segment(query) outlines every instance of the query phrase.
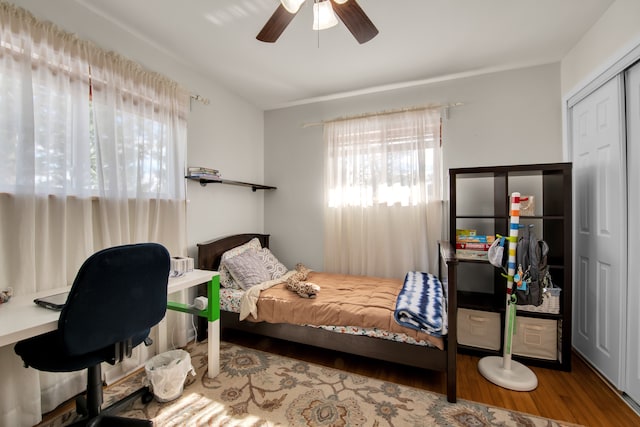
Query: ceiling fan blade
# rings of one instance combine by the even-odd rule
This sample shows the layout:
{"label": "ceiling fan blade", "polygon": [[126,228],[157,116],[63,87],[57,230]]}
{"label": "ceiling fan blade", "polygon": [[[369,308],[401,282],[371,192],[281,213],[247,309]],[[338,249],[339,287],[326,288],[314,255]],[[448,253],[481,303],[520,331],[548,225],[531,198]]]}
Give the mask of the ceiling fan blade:
{"label": "ceiling fan blade", "polygon": [[349,30],[360,44],[362,44],[372,39],[378,34],[378,30],[355,0],[349,0],[341,4],[333,0],[332,1],[332,6],[335,13]]}
{"label": "ceiling fan blade", "polygon": [[285,9],[283,5],[279,3],[279,6],[256,37],[257,40],[264,42],[272,43],[276,41],[293,19],[297,13],[291,13]]}

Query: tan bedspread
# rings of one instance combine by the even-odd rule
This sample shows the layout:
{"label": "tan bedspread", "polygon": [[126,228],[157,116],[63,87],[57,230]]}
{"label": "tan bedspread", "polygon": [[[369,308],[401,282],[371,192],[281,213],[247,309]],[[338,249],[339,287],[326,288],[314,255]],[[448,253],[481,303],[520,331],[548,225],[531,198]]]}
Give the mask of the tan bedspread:
{"label": "tan bedspread", "polygon": [[440,349],[444,349],[443,339],[399,325],[394,318],[394,311],[398,294],[402,288],[402,280],[326,273],[312,272],[306,280],[317,284],[322,288],[314,299],[303,298],[291,291],[282,283],[261,291],[257,304],[257,319],[250,315],[246,320],[321,326],[326,325],[377,328],[393,332],[405,334],[418,340],[428,341]]}

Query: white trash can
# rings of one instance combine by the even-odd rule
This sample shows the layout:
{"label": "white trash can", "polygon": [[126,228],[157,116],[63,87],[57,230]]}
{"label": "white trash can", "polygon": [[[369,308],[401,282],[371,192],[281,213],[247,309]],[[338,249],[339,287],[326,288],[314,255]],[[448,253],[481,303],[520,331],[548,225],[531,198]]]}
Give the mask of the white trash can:
{"label": "white trash can", "polygon": [[193,376],[197,375],[191,363],[191,359],[189,353],[183,350],[172,350],[156,355],[145,363],[146,378],[145,384],[150,386],[156,400],[160,402],[167,402],[176,399],[182,394],[186,376],[189,372]]}

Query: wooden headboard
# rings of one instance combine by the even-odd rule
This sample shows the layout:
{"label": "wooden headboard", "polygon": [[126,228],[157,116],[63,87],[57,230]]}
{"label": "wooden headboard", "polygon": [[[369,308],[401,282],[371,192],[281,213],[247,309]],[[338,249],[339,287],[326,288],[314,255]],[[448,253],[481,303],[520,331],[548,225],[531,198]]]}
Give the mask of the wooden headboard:
{"label": "wooden headboard", "polygon": [[269,239],[270,235],[266,234],[247,233],[228,236],[197,244],[198,250],[198,268],[200,269],[217,271],[219,267],[221,256],[228,250],[248,242],[254,238],[258,238],[262,247],[269,247]]}

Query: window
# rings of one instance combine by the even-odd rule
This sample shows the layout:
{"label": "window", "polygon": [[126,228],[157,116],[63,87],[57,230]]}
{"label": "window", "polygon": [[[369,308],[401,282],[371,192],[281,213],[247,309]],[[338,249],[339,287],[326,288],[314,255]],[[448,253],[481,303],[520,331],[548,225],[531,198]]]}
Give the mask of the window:
{"label": "window", "polygon": [[[399,128],[385,138],[380,130],[371,132],[359,139],[353,138],[349,135],[343,135],[338,138],[332,160],[338,172],[343,178],[342,185],[337,183],[329,189],[328,203],[329,207],[346,206],[357,206],[368,207],[378,204],[409,206],[418,204],[435,192],[433,175],[434,171],[434,147],[438,142],[434,141],[434,134],[429,130],[417,136],[407,129]],[[420,195],[425,190],[427,195]]]}
{"label": "window", "polygon": [[442,228],[442,184],[439,111],[419,110],[330,122],[325,125],[324,135],[326,152],[325,165],[325,235],[324,243],[325,269],[339,273],[376,275],[386,277],[403,277],[406,272],[421,267],[425,272],[431,270]]}
{"label": "window", "polygon": [[[172,111],[171,103],[163,105],[127,90],[120,91],[121,100],[101,96],[103,92],[118,93],[114,90],[106,91],[103,83],[97,92],[92,85],[89,64],[82,58],[75,58],[83,72],[79,74],[71,73],[65,64],[48,61],[42,71],[42,55],[16,48],[4,41],[0,48],[19,57],[0,74],[0,108],[3,113],[0,147],[0,191],[12,194],[33,191],[40,195],[97,196],[112,193],[113,186],[124,186],[129,197],[142,197],[168,199],[182,197],[179,186],[168,183],[176,176],[181,178],[183,166],[171,161],[176,151],[167,137],[172,135],[170,115],[161,113]],[[35,72],[25,74],[20,62],[29,63]],[[159,102],[171,100],[163,96]],[[186,117],[180,117],[183,122],[186,128]],[[26,95],[31,98],[25,103]],[[105,153],[105,146],[110,147]]]}
{"label": "window", "polygon": [[0,247],[0,281],[16,284],[16,295],[70,283],[84,259],[97,250],[113,245],[147,241],[163,243],[172,253],[183,254],[186,250],[184,159],[185,155],[189,94],[176,83],[125,58],[61,30],[51,23],[38,21],[25,10],[4,3],[0,9],[0,207],[3,217]]}

